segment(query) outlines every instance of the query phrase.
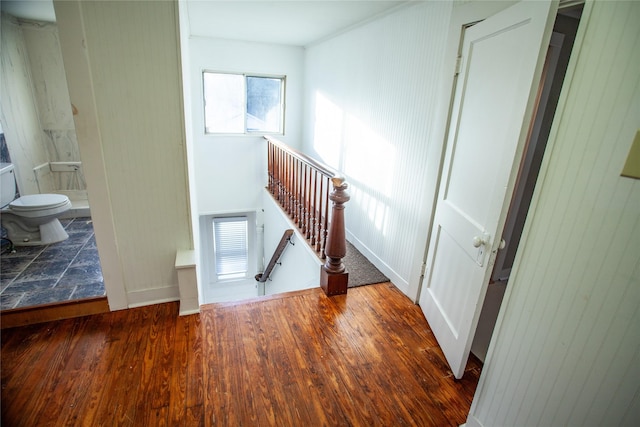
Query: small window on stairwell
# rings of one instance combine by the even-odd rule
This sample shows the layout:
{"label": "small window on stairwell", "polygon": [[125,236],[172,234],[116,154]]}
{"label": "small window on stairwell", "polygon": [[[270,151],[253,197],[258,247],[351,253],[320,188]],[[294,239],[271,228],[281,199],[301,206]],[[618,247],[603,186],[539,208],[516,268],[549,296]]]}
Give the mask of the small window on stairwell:
{"label": "small window on stairwell", "polygon": [[248,217],[217,217],[213,219],[213,237],[214,247],[215,269],[218,280],[246,278],[249,268]]}
{"label": "small window on stairwell", "polygon": [[234,134],[267,133],[284,134],[284,110],[285,76],[267,76],[240,74],[220,73],[204,71],[203,76],[205,115],[205,133],[210,134]]}

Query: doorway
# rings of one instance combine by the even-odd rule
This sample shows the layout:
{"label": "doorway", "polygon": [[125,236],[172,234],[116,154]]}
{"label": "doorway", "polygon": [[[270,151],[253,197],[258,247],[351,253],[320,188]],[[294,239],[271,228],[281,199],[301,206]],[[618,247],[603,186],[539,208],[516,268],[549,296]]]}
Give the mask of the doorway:
{"label": "doorway", "polygon": [[545,67],[538,94],[537,106],[532,119],[528,138],[520,166],[518,177],[509,208],[502,237],[505,245],[498,252],[471,348],[471,352],[484,362],[501,304],[507,285],[531,202],[564,80],[583,9],[583,3],[559,10],[554,23],[553,32],[546,58]]}
{"label": "doorway", "polygon": [[59,218],[70,238],[50,245],[20,246],[10,241],[2,229],[2,260],[0,267],[2,286],[0,290],[1,310],[3,315],[30,308],[105,298],[105,289],[100,261],[96,247],[84,173],[77,140],[74,119],[75,112],[70,100],[59,42],[58,30],[53,9],[48,21],[29,19],[18,10],[6,11],[3,3],[2,30],[2,85],[3,93],[0,130],[0,161],[14,164],[17,188],[21,195],[57,193],[70,197],[72,208]]}

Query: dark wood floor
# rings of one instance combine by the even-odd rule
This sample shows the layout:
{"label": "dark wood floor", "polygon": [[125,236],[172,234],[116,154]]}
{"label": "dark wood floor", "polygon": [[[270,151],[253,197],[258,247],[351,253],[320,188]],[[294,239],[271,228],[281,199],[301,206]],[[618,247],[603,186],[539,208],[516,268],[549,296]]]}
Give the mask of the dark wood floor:
{"label": "dark wood floor", "polygon": [[326,297],[319,288],[261,300],[203,306],[201,314],[179,317],[177,302],[3,330],[1,354],[1,412],[3,426],[121,425],[140,426],[174,425],[259,426],[400,426],[456,426],[465,422],[482,366],[472,355],[463,379],[455,381],[419,308],[389,283],[350,289],[348,296]]}

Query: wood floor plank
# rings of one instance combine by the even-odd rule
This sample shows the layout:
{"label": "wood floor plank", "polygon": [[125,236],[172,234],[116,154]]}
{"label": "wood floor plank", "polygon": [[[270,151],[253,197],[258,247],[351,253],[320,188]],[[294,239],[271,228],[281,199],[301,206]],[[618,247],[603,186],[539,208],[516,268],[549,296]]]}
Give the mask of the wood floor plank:
{"label": "wood floor plank", "polygon": [[[400,400],[393,398],[395,393],[383,399],[372,400],[376,402],[381,400],[386,406],[385,410],[375,416],[379,419],[384,419],[384,424],[396,424],[398,420],[412,418],[419,420],[414,414],[412,417],[412,401],[419,386],[412,373],[404,367],[397,351],[387,351],[389,346],[394,342],[389,335],[382,333],[384,329],[381,322],[382,317],[376,316],[368,317],[369,321],[362,322],[370,312],[366,298],[361,298],[355,304],[351,301],[350,308],[339,320],[343,329],[352,328],[355,333],[346,335],[351,340],[345,350],[358,349],[358,356],[362,361],[355,361],[350,368],[358,374],[359,388],[367,388],[371,390],[372,396],[384,396],[388,390],[395,390],[406,398]],[[366,371],[361,371],[361,366],[374,366],[377,374],[372,382]],[[424,412],[433,415],[436,411],[413,411],[419,414]],[[419,401],[424,403],[424,398]],[[380,408],[379,403],[375,408]]]}
{"label": "wood floor plank", "polygon": [[173,359],[173,364],[169,379],[170,398],[169,413],[169,419],[171,424],[178,425],[180,421],[186,418],[187,404],[187,387],[188,379],[189,347],[188,342],[190,325],[189,320],[179,316],[176,322],[175,341],[175,355]]}
{"label": "wood floor plank", "polygon": [[77,426],[93,425],[268,426],[380,426],[399,425],[422,426],[456,426],[465,422],[482,367],[478,360],[471,356],[464,378],[455,381],[420,309],[390,283],[349,289],[349,294],[327,298],[319,288],[242,302],[202,306],[201,314],[179,317],[177,302],[3,330],[1,350],[1,378],[2,426]]}
{"label": "wood floor plank", "polygon": [[125,332],[121,340],[116,340],[116,335],[109,335],[108,340],[114,342],[114,347],[109,347],[114,351],[121,351],[119,357],[109,361],[109,369],[119,374],[111,377],[104,387],[111,392],[101,395],[100,409],[96,412],[96,422],[100,423],[110,419],[115,423],[122,426],[132,426],[136,417],[136,404],[138,397],[142,393],[140,380],[144,367],[145,348],[149,345],[148,336],[151,325],[153,312],[149,310],[134,309],[130,318],[131,323],[138,326]]}
{"label": "wood floor plank", "polygon": [[[108,338],[114,316],[93,316],[88,319],[86,333],[82,336],[83,340],[82,351],[73,358],[84,359],[79,366],[73,366],[74,371],[69,373],[67,379],[67,391],[65,395],[66,404],[58,407],[57,416],[52,415],[45,425],[60,426],[66,425],[71,426],[80,424],[81,420],[86,420],[85,410],[90,400],[90,394],[87,390],[94,390],[96,381],[102,383],[106,378],[101,375],[101,366],[106,365],[105,360],[108,356]],[[44,413],[40,422],[44,422],[46,415]]]}
{"label": "wood floor plank", "polygon": [[189,325],[189,335],[186,343],[187,349],[187,366],[188,370],[187,377],[186,409],[197,408],[193,413],[203,414],[202,407],[205,400],[204,395],[204,382],[205,375],[204,368],[203,353],[204,329],[201,323],[201,319],[199,315],[191,315],[182,317]]}
{"label": "wood floor plank", "polygon": [[[246,362],[242,357],[239,342],[242,339],[233,332],[239,329],[238,320],[233,312],[229,313],[214,311],[214,319],[212,333],[213,348],[205,355],[210,375],[207,391],[211,396],[211,406],[206,406],[217,408],[211,415],[211,423],[219,425],[240,425],[242,421],[242,408],[245,403],[243,382],[244,368]],[[230,366],[236,366],[240,369],[226,369]]]}
{"label": "wood floor plank", "polygon": [[340,419],[344,419],[344,414],[339,404],[340,397],[335,389],[328,384],[329,380],[324,364],[321,360],[325,355],[320,351],[316,351],[317,347],[311,345],[313,341],[305,339],[313,333],[313,326],[317,323],[317,316],[309,310],[309,296],[301,296],[302,308],[309,316],[299,316],[297,311],[291,310],[291,306],[283,303],[279,304],[277,311],[280,315],[275,320],[281,329],[286,331],[283,340],[290,344],[298,370],[294,375],[304,386],[303,391],[308,397],[310,418],[318,421],[318,425],[336,425]]}
{"label": "wood floor plank", "polygon": [[[352,418],[359,419],[365,425],[379,425],[393,419],[395,410],[387,399],[387,389],[380,394],[377,385],[378,375],[369,375],[373,370],[377,371],[379,358],[375,353],[375,344],[364,340],[357,324],[352,324],[348,329],[344,329],[344,325],[340,319],[351,304],[358,305],[357,295],[352,295],[356,298],[351,298],[343,296],[319,301],[320,310],[326,322],[318,322],[318,326],[324,330],[325,345],[318,350],[327,353],[323,360],[326,365],[327,370],[332,370],[336,376],[334,387],[348,404],[343,410],[346,416],[344,421]],[[342,304],[345,297],[347,306],[343,308]],[[357,339],[358,334],[362,339]],[[373,396],[377,396],[374,401]]]}
{"label": "wood floor plank", "polygon": [[145,349],[140,382],[140,387],[136,402],[135,417],[136,421],[145,425],[159,425],[154,423],[162,419],[166,425],[167,421],[169,400],[168,382],[171,365],[169,361],[173,351],[173,331],[178,313],[176,304],[157,305],[149,326],[147,343]]}
{"label": "wood floor plank", "polygon": [[76,382],[86,371],[91,369],[91,363],[93,359],[87,356],[94,346],[91,339],[92,331],[96,323],[90,322],[87,318],[83,318],[77,322],[72,322],[78,327],[73,332],[70,339],[70,345],[67,351],[60,356],[66,359],[65,363],[58,371],[58,377],[55,382],[50,383],[49,390],[45,393],[53,399],[53,404],[42,398],[43,405],[41,408],[35,407],[31,414],[32,418],[24,418],[27,424],[42,426],[52,426],[56,425],[56,421],[67,405],[72,406],[75,404],[69,398],[76,386]]}
{"label": "wood floor plank", "polygon": [[[35,413],[34,408],[40,407],[42,401],[51,397],[44,393],[47,388],[47,383],[55,373],[56,369],[60,366],[60,360],[57,356],[61,346],[65,345],[65,338],[69,336],[69,331],[74,327],[71,323],[66,322],[54,325],[42,333],[40,339],[44,340],[37,344],[37,356],[30,359],[31,364],[22,366],[18,369],[23,375],[9,377],[6,386],[3,382],[2,393],[2,415],[20,420],[15,425],[27,425],[26,418],[31,416]],[[44,359],[48,363],[39,363]]]}
{"label": "wood floor plank", "polygon": [[30,406],[30,411],[25,413],[23,420],[25,425],[38,425],[37,420],[43,412],[45,412],[52,406],[59,406],[61,396],[57,395],[56,390],[61,380],[70,360],[70,355],[77,346],[79,334],[83,329],[83,321],[70,323],[68,332],[59,339],[53,338],[50,347],[55,348],[55,352],[51,353],[48,359],[47,367],[40,379],[40,388],[33,392],[35,396],[43,396],[43,398],[35,399]]}
{"label": "wood floor plank", "polygon": [[161,318],[159,319],[160,329],[157,343],[158,347],[158,352],[153,369],[152,382],[150,386],[151,404],[153,408],[169,408],[171,391],[170,386],[173,367],[173,360],[176,347],[175,338],[175,332],[178,315],[178,306],[175,304],[163,304],[160,312]]}
{"label": "wood floor plank", "polygon": [[[215,312],[210,308],[201,308],[201,324],[203,336],[202,342],[203,348],[202,352],[203,376],[204,399],[203,406],[203,413],[205,417],[205,422],[216,425],[216,421],[214,411],[209,414],[205,414],[204,408],[211,408],[219,406],[219,396],[217,372],[215,368],[217,364],[217,350],[216,343],[220,342],[220,337],[215,335]],[[219,421],[217,425],[222,425]]]}
{"label": "wood floor plank", "polygon": [[101,420],[116,418],[114,414],[118,407],[109,403],[115,399],[120,405],[120,397],[122,393],[118,386],[126,384],[132,386],[129,382],[119,380],[119,376],[122,372],[118,370],[129,339],[130,335],[138,333],[139,330],[130,327],[137,313],[127,313],[119,311],[112,313],[107,317],[110,321],[106,329],[106,333],[104,337],[104,350],[95,370],[84,375],[94,377],[86,384],[87,390],[79,398],[75,411],[68,411],[63,425],[80,425],[84,423],[88,425],[98,424]]}
{"label": "wood floor plank", "polygon": [[275,415],[281,412],[283,408],[279,407],[278,398],[282,391],[278,384],[274,384],[274,369],[278,369],[278,353],[270,352],[269,343],[274,337],[269,336],[273,323],[263,318],[262,313],[258,310],[243,310],[238,313],[245,324],[242,331],[243,339],[243,344],[248,376],[246,385],[250,398],[251,407],[250,422],[256,425],[275,425],[278,420]]}

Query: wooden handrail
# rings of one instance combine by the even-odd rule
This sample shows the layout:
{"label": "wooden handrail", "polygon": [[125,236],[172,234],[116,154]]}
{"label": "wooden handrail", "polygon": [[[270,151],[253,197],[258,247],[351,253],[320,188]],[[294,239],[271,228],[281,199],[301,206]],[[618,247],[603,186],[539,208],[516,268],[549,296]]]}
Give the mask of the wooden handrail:
{"label": "wooden handrail", "polygon": [[256,281],[263,283],[267,281],[268,279],[283,253],[287,245],[290,241],[294,231],[293,229],[286,229],[279,243],[274,252],[268,265],[263,273],[260,273],[255,276]]}
{"label": "wooden handrail", "polygon": [[[268,143],[268,190],[296,225],[309,244],[321,259],[328,259],[321,269],[321,285],[328,295],[346,293],[348,274],[345,270],[341,260],[346,254],[346,247],[344,217],[344,203],[350,199],[345,190],[348,186],[343,178],[337,171],[272,137],[264,136]],[[330,199],[333,203],[331,209],[329,203]]]}
{"label": "wooden handrail", "polygon": [[320,171],[324,174],[330,177],[335,177],[340,176],[339,172],[329,166],[318,161],[299,151],[294,148],[290,147],[283,142],[275,138],[268,136],[264,136],[264,140],[265,139],[274,146],[278,147],[282,150],[289,153],[296,158],[312,166],[316,169]]}

